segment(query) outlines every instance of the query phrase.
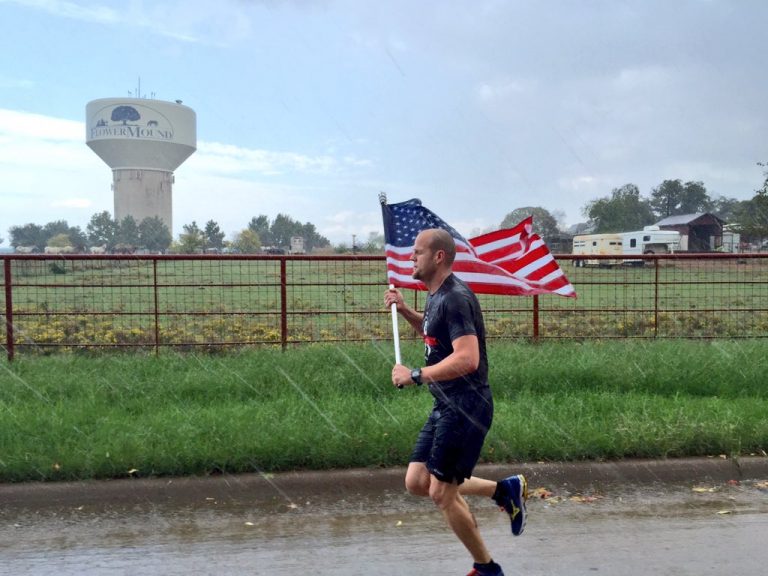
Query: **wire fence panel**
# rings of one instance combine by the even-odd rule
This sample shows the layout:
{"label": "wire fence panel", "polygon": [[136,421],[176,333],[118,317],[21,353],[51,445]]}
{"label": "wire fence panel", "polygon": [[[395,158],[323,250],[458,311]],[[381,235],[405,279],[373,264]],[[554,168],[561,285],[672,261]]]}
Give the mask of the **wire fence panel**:
{"label": "wire fence panel", "polygon": [[[220,349],[228,347],[267,345],[285,346],[313,342],[353,342],[391,339],[391,320],[382,303],[386,280],[384,256],[83,256],[1,255],[3,267],[0,301],[4,322],[0,323],[0,340],[11,360],[15,351],[135,347],[159,350],[163,347]],[[768,254],[647,255],[617,266],[610,258],[594,257],[606,266],[572,267],[573,255],[557,256],[577,292],[577,299],[547,295],[534,298],[481,295],[488,337],[510,339],[682,338],[762,338],[768,334]],[[422,310],[425,293],[405,291],[410,305]],[[401,323],[401,338],[418,338],[405,322]]]}
{"label": "wire fence panel", "polygon": [[381,257],[363,259],[333,258],[320,260],[311,258],[306,258],[287,261],[286,283],[287,291],[288,343],[307,342],[361,341],[385,338],[392,334],[383,306],[383,295],[386,285],[386,273]]}
{"label": "wire fence panel", "polygon": [[189,259],[185,260],[156,260],[157,272],[156,304],[158,331],[157,346],[205,346],[210,347],[280,343],[280,260]]}
{"label": "wire fence panel", "polygon": [[[541,298],[540,335],[544,338],[759,338],[766,336],[768,325],[768,254],[735,255],[713,254],[679,254],[669,255],[643,256],[640,262],[601,267],[575,268],[568,266],[573,256],[557,256],[578,293],[578,300],[547,298]],[[608,257],[598,261],[610,261]]]}

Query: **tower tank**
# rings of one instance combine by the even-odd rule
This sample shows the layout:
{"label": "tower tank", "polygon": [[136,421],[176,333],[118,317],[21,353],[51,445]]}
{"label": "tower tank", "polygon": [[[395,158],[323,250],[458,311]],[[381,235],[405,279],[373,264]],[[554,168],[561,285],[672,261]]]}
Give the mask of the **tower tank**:
{"label": "tower tank", "polygon": [[174,180],[173,172],[196,150],[196,115],[194,110],[180,103],[141,98],[106,98],[90,101],[86,106],[86,143],[113,171],[114,217],[118,223],[128,216],[132,216],[137,224],[147,217],[160,217],[172,233],[172,187]]}

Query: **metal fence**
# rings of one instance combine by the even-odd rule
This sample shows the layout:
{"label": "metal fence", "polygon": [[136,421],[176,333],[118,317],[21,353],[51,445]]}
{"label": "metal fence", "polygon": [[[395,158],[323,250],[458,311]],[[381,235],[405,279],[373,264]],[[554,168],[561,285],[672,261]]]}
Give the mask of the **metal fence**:
{"label": "metal fence", "polygon": [[[3,266],[0,306],[5,321],[0,324],[0,338],[11,361],[17,351],[41,351],[107,348],[221,348],[265,345],[286,346],[312,342],[349,342],[391,339],[391,321],[382,303],[386,282],[384,256],[232,256],[0,255]],[[597,258],[606,267],[572,267],[573,255],[560,255],[556,257],[576,289],[578,299],[549,295],[537,297],[480,296],[489,337],[512,339],[697,338],[764,338],[768,332],[768,254],[645,255],[630,263],[608,266],[611,257]],[[409,292],[409,302],[419,310],[424,303],[424,292]],[[405,324],[401,337],[416,337]]]}

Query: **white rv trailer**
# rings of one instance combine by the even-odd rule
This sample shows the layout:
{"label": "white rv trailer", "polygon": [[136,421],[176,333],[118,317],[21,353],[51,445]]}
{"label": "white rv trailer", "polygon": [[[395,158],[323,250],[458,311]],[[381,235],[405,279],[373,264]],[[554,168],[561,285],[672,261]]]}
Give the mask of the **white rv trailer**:
{"label": "white rv trailer", "polygon": [[[619,257],[623,254],[622,247],[622,236],[619,234],[591,234],[587,235],[578,235],[573,237],[573,254],[585,256],[598,255],[614,255]],[[614,266],[622,263],[621,258],[613,259],[578,258],[573,260],[573,265],[577,267],[592,266]]]}
{"label": "white rv trailer", "polygon": [[[645,226],[642,231],[621,233],[623,252],[626,255],[655,254],[670,254],[680,250],[681,235],[678,231],[666,230],[661,230],[658,226]],[[644,261],[639,259],[629,259],[624,261],[625,264],[643,265]]]}
{"label": "white rv trailer", "polygon": [[601,259],[587,258],[592,255],[613,255],[620,256],[647,254],[664,254],[673,253],[680,250],[681,236],[678,231],[660,230],[658,226],[647,226],[640,231],[612,234],[596,234],[575,236],[573,240],[573,254],[587,256],[583,259],[579,258],[573,260],[574,266],[580,267],[587,266],[614,266],[623,264],[636,265],[642,265],[644,260],[620,258]]}

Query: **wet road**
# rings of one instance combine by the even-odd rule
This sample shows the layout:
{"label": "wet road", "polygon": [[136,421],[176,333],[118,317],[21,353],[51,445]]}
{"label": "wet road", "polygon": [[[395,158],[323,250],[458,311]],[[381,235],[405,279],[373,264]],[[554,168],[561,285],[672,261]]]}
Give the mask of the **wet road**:
{"label": "wet road", "polygon": [[[74,497],[68,502],[14,502],[0,507],[0,574],[70,575],[175,574],[352,575],[465,575],[471,566],[467,556],[430,503],[407,495],[390,480],[368,486],[331,484],[318,491],[272,483],[272,491],[252,495],[234,479],[228,488],[201,487],[185,499],[151,498],[142,493],[105,502],[103,498]],[[768,536],[768,488],[764,478],[744,479],[737,483],[727,481],[628,483],[549,484],[529,501],[530,517],[524,536],[512,538],[507,519],[487,500],[474,498],[470,500],[491,551],[509,575],[750,575],[766,574],[764,551]]]}

